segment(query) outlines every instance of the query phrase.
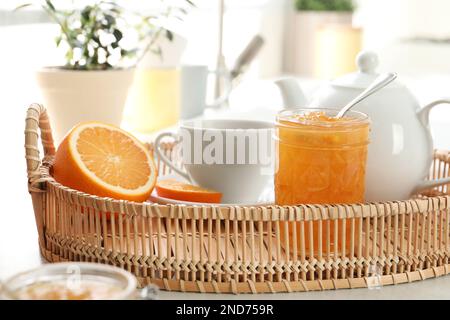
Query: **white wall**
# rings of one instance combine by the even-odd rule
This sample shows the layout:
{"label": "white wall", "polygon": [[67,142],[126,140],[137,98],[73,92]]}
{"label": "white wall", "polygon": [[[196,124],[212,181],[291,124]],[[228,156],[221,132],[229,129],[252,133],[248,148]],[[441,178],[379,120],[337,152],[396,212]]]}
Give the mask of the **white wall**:
{"label": "white wall", "polygon": [[[227,0],[224,22],[224,52],[228,66],[231,66],[238,55],[255,34],[261,34],[266,42],[260,54],[258,61],[249,72],[255,76],[268,77],[277,75],[281,72],[282,58],[283,25],[285,9],[285,0]],[[186,63],[209,63],[212,67],[215,63],[217,48],[217,1],[205,0],[196,0],[199,9],[191,11],[185,21],[182,32],[187,38],[189,42],[184,59]]]}
{"label": "white wall", "polygon": [[383,69],[394,69],[403,74],[413,76],[441,73],[450,73],[450,45],[407,41],[408,39],[420,37],[450,38],[450,24],[449,20],[450,6],[450,1],[444,0],[358,0],[358,9],[355,16],[355,24],[364,28],[364,43],[365,47],[379,52]]}
{"label": "white wall", "polygon": [[[380,41],[387,41],[393,38],[420,36],[449,37],[450,33],[449,12],[450,14],[450,1],[446,0],[357,0],[358,9],[355,22],[365,27],[368,33],[368,38],[371,43],[380,43]],[[383,34],[383,40],[376,36]]]}

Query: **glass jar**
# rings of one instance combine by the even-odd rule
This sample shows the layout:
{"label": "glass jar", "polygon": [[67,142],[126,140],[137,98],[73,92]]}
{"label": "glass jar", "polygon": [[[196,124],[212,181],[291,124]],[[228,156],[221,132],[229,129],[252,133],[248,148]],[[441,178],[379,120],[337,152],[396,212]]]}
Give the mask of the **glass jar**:
{"label": "glass jar", "polygon": [[93,263],[80,263],[70,262],[66,263],[47,264],[35,269],[18,274],[5,281],[1,288],[1,295],[3,299],[24,300],[113,300],[146,299],[151,300],[156,298],[158,289],[154,286],[150,286],[141,291],[137,290],[137,280],[131,273],[116,267]]}
{"label": "glass jar", "polygon": [[[298,109],[296,110],[285,110],[278,114],[276,126],[277,154],[277,165],[275,177],[275,196],[277,205],[322,204],[339,204],[360,203],[364,201],[365,187],[365,178],[370,120],[364,113],[349,111],[343,119],[334,119],[339,111],[328,109]],[[313,234],[317,234],[317,223],[315,223]],[[314,246],[316,249],[318,240],[315,236]],[[305,250],[309,250],[308,243]],[[306,240],[310,236],[306,235]]]}

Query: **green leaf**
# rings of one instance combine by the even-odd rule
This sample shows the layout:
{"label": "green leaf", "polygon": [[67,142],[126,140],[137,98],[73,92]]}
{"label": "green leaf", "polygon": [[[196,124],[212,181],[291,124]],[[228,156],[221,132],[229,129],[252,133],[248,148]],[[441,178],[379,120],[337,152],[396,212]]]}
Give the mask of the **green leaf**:
{"label": "green leaf", "polygon": [[194,7],[195,7],[197,6],[193,3],[194,2],[190,0],[186,0],[187,3]]}
{"label": "green leaf", "polygon": [[73,50],[69,49],[66,54],[66,60],[69,64],[70,62],[73,58]]}
{"label": "green leaf", "polygon": [[48,7],[51,11],[56,12],[56,10],[52,2],[50,1],[52,0],[45,0],[46,3]]}
{"label": "green leaf", "polygon": [[126,57],[128,55],[128,51],[124,49],[121,49],[120,51],[121,57]]}
{"label": "green leaf", "polygon": [[124,57],[132,58],[133,57],[138,53],[138,50],[137,49],[133,49],[129,50],[121,49],[121,56]]}
{"label": "green leaf", "polygon": [[166,29],[166,37],[169,41],[173,41],[173,33],[169,30]]}
{"label": "green leaf", "polygon": [[295,6],[298,11],[335,11],[352,12],[355,8],[354,4],[352,0],[295,0]]}
{"label": "green leaf", "polygon": [[116,40],[116,42],[119,42],[123,37],[123,33],[118,29],[114,29],[113,32],[113,34]]}
{"label": "green leaf", "polygon": [[111,26],[116,24],[116,18],[111,15],[107,14],[105,14],[105,17],[104,15],[107,25],[107,26]]}
{"label": "green leaf", "polygon": [[32,3],[25,3],[27,4],[23,4],[16,7],[13,11],[14,12],[22,9],[33,5]]}
{"label": "green leaf", "polygon": [[62,36],[60,35],[56,37],[55,40],[56,46],[59,47],[62,40]]}
{"label": "green leaf", "polygon": [[90,16],[92,9],[92,7],[91,6],[87,6],[82,10],[81,15],[82,19],[86,21],[86,22],[90,20]]}
{"label": "green leaf", "polygon": [[122,10],[116,7],[114,7],[109,10],[109,11],[118,15],[121,15],[122,14]]}

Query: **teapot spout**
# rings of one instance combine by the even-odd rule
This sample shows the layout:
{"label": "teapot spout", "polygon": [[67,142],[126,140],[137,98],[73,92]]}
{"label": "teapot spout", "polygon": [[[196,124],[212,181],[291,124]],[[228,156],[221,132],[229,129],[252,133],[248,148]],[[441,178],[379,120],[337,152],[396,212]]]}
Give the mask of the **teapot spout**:
{"label": "teapot spout", "polygon": [[275,81],[275,83],[278,87],[280,89],[283,100],[284,108],[287,109],[302,108],[306,107],[308,102],[302,90],[294,78],[286,78]]}

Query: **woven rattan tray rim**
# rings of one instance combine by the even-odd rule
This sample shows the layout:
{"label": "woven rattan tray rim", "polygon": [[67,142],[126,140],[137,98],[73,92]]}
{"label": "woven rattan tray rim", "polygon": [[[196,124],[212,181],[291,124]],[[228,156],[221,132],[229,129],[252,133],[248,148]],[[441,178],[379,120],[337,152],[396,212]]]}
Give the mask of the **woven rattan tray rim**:
{"label": "woven rattan tray rim", "polygon": [[[361,278],[299,281],[297,282],[291,281],[273,282],[255,283],[249,280],[245,283],[234,281],[227,283],[219,283],[212,281],[211,283],[198,281],[183,281],[163,279],[150,279],[142,277],[137,277],[140,288],[152,283],[167,291],[210,293],[223,294],[241,294],[284,293],[320,291],[348,289],[373,288],[372,279],[367,277]],[[450,263],[442,266],[427,269],[381,276],[376,279],[376,285],[381,287],[415,282],[437,278],[450,274]],[[42,246],[40,246],[42,256],[49,262],[54,263],[71,261],[46,249]]]}
{"label": "woven rattan tray rim", "polygon": [[[46,245],[47,234],[43,224],[44,201],[45,195],[49,193],[56,194],[60,200],[98,210],[119,212],[126,217],[164,218],[206,220],[260,221],[295,221],[328,220],[348,218],[375,218],[409,214],[417,214],[441,211],[450,212],[450,196],[444,195],[424,197],[403,201],[346,205],[305,205],[286,207],[273,206],[251,207],[220,207],[212,205],[203,206],[163,205],[148,203],[137,203],[93,196],[68,188],[56,182],[50,174],[50,170],[55,151],[49,121],[44,107],[34,104],[28,109],[25,144],[28,174],[28,185],[32,197],[39,235],[39,243],[42,254],[50,262],[66,261],[70,260],[71,255],[67,256],[67,248],[61,243],[52,250]],[[239,293],[285,292],[322,290],[367,287],[369,278],[360,277],[356,278],[292,281],[284,280],[280,282],[268,281],[254,283],[250,280],[240,281],[232,279],[228,282],[189,281],[180,279],[138,277],[141,285],[152,282],[167,290],[194,292]],[[380,285],[387,285],[418,281],[440,276],[450,273],[450,266],[448,262],[448,246],[443,250],[415,257],[422,261],[440,261],[438,266],[380,276]],[[72,259],[86,261],[114,264],[115,262],[83,253]],[[450,160],[449,151],[435,152],[435,158],[448,164]],[[38,144],[39,137],[44,145],[44,157],[40,158]],[[124,259],[135,259],[127,254]],[[404,262],[409,264],[409,256]]]}

